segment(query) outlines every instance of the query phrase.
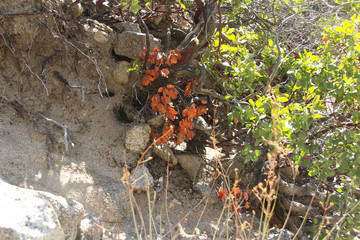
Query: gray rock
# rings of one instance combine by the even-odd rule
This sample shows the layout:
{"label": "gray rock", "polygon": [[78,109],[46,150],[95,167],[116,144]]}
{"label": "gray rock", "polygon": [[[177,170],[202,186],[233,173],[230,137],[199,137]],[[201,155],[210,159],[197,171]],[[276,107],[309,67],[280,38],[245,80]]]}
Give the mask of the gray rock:
{"label": "gray rock", "polygon": [[89,34],[92,38],[93,40],[93,44],[97,46],[104,51],[110,53],[111,47],[112,49],[113,35],[113,30],[105,24],[99,22],[95,20],[90,19],[89,18],[84,26],[85,31],[89,32]]}
{"label": "gray rock", "polygon": [[136,32],[140,33],[141,31],[139,24],[128,22],[118,22],[113,25],[116,30],[120,32],[127,31]]}
{"label": "gray rock", "polygon": [[79,229],[78,239],[82,240],[89,239],[102,239],[103,235],[103,231],[101,227],[101,223],[99,219],[100,216],[97,214],[87,213],[81,221],[81,223]]}
{"label": "gray rock", "polygon": [[[279,237],[281,230],[281,229],[273,227],[269,231],[268,240],[277,240]],[[281,240],[291,240],[294,235],[293,233],[286,229],[285,228],[281,235]]]}
{"label": "gray rock", "polygon": [[93,204],[92,213],[96,213],[100,215],[100,220],[105,222],[112,223],[121,223],[129,219],[131,215],[131,210],[130,205],[128,201],[129,197],[127,188],[120,182],[116,179],[104,176],[100,177],[95,180],[93,191],[86,196],[94,202]]}
{"label": "gray rock", "polygon": [[208,199],[209,204],[214,204],[218,202],[218,198],[216,194],[212,191],[211,192],[211,187],[209,183],[202,182],[198,182],[195,186],[196,189],[200,191],[203,197],[207,197]]}
{"label": "gray rock", "polygon": [[194,120],[194,127],[192,128],[202,131],[208,135],[211,135],[212,131],[212,127],[208,125],[204,118],[200,116]]}
{"label": "gray rock", "polygon": [[94,36],[94,40],[99,43],[103,43],[104,44],[109,42],[110,40],[110,35],[107,33],[94,28],[93,30]]}
{"label": "gray rock", "polygon": [[0,210],[1,214],[0,221],[0,239],[50,239],[54,240],[61,239],[65,239],[65,235],[57,216],[56,212],[52,205],[41,195],[36,191],[20,188],[6,183],[0,180]]}
{"label": "gray rock", "polygon": [[[114,52],[118,55],[127,57],[133,59],[140,59],[141,55],[143,49],[146,48],[146,34],[142,33],[135,32],[129,31],[125,31],[118,35],[117,40],[114,47]],[[156,46],[160,47],[160,40],[156,38],[155,39],[153,35],[150,35],[150,50],[152,51]]]}
{"label": "gray rock", "polygon": [[142,164],[137,167],[138,168],[133,169],[131,173],[130,180],[131,188],[135,190],[141,191],[145,191],[150,188],[154,185],[154,180],[147,167],[146,167]]}
{"label": "gray rock", "polygon": [[85,215],[85,216],[82,220],[79,229],[79,233],[77,237],[77,240],[102,240],[125,239],[132,239],[127,236],[126,232],[121,231],[118,224],[105,222],[100,220],[100,216],[97,214],[89,213]]}
{"label": "gray rock", "polygon": [[174,154],[173,153],[171,149],[168,144],[164,144],[158,145],[155,144],[153,150],[154,154],[156,155],[165,161],[169,161],[173,163],[175,165],[177,165],[178,161],[178,160]]}
{"label": "gray rock", "polygon": [[151,127],[147,124],[139,124],[141,125],[136,125],[129,129],[126,134],[125,139],[125,146],[128,150],[132,152],[141,154],[145,150],[150,139]]}
{"label": "gray rock", "polygon": [[56,213],[59,221],[63,230],[65,235],[65,239],[76,239],[78,227],[84,214],[84,209],[82,204],[70,199],[66,199],[62,197],[53,195],[53,194],[46,192],[39,191],[38,194],[43,197],[50,202]]}
{"label": "gray rock", "polygon": [[68,9],[70,15],[74,18],[76,18],[80,16],[84,11],[84,9],[81,3],[76,3],[78,4],[72,4]]}
{"label": "gray rock", "polygon": [[125,84],[128,82],[129,78],[129,76],[130,72],[127,72],[127,69],[131,68],[131,64],[129,62],[125,61],[120,61],[116,66],[114,70],[113,71],[115,81],[121,84]]}
{"label": "gray rock", "polygon": [[165,114],[161,114],[159,115],[158,115],[152,118],[147,121],[149,124],[151,128],[155,128],[163,126],[164,122],[164,118]]}
{"label": "gray rock", "polygon": [[195,181],[200,169],[201,165],[201,160],[202,160],[199,156],[192,154],[177,154],[179,155],[175,155],[179,162],[183,169],[184,168],[186,170],[192,180]]}
{"label": "gray rock", "polygon": [[176,206],[180,206],[183,204],[181,202],[174,198],[170,203],[168,209],[169,207],[169,211],[170,210],[176,207]]}

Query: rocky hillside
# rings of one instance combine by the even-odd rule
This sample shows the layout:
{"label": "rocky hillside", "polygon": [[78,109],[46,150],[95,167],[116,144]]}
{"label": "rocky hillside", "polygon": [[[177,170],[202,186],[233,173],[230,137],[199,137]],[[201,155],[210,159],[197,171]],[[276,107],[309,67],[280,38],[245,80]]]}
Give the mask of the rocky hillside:
{"label": "rocky hillside", "polygon": [[[138,59],[146,43],[146,35],[137,23],[129,22],[110,16],[106,5],[97,6],[60,0],[45,1],[6,0],[0,2],[0,159],[0,177],[6,182],[24,188],[50,192],[46,193],[23,190],[1,183],[1,193],[14,189],[12,194],[0,196],[1,209],[12,208],[6,217],[1,214],[0,239],[76,239],[127,239],[136,236],[129,199],[129,189],[121,180],[125,173],[134,169],[143,152],[149,145],[150,125],[158,124],[159,119],[137,117],[140,108],[137,97],[139,75],[125,71]],[[197,189],[194,183],[202,160],[200,155],[171,155],[172,164],[169,181],[166,186],[167,164],[161,157],[167,160],[169,151],[158,148],[156,156],[151,149],[145,157],[155,157],[145,166],[151,185],[151,197],[154,201],[153,220],[158,232],[170,232],[166,237],[187,236],[197,236],[206,239],[212,230],[211,223],[215,223],[222,207],[213,194],[212,209],[206,208],[206,220],[198,221],[205,202],[202,193],[209,196],[210,188],[206,184]],[[135,188],[140,188],[139,193],[135,193],[138,224],[148,227],[147,197],[143,190],[147,188],[137,181]],[[69,230],[62,216],[66,213],[76,215],[77,220],[72,222]],[[150,35],[151,47],[163,47],[162,40]],[[7,224],[7,217],[12,218],[18,210],[20,221]],[[74,233],[83,214],[80,231]],[[23,217],[38,220],[25,223]],[[27,228],[17,228],[16,224],[25,224]],[[19,197],[18,202],[8,205],[14,199]],[[41,229],[41,233],[33,233],[34,229]],[[72,208],[70,202],[75,204],[77,211]],[[166,218],[165,202],[168,209]]]}

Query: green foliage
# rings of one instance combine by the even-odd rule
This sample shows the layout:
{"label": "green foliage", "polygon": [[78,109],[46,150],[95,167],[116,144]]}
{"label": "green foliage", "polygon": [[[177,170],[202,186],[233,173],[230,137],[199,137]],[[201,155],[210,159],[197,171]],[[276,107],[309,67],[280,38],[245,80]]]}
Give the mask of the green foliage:
{"label": "green foliage", "polygon": [[[211,66],[221,60],[225,68],[225,77],[221,78],[223,84],[229,91],[233,97],[238,97],[247,92],[253,93],[257,85],[266,79],[264,75],[264,69],[262,65],[258,66],[255,60],[255,55],[250,53],[258,50],[256,49],[250,49],[245,46],[249,45],[253,45],[262,37],[255,33],[247,30],[242,27],[237,29],[224,27],[221,32],[226,36],[226,39],[222,39],[223,42],[220,47],[222,59],[218,60],[219,59],[212,58],[212,54],[217,54],[219,43],[218,32],[213,43],[214,48],[212,52],[204,54],[204,62]],[[215,75],[219,76],[220,75],[215,72]]]}
{"label": "green foliage", "polygon": [[[123,10],[129,10],[133,13],[136,13],[143,8],[140,4],[139,1],[140,0],[123,0],[125,1],[121,1],[122,9]],[[146,5],[147,4],[150,4],[151,0],[145,0]]]}
{"label": "green foliage", "polygon": [[[325,182],[329,181],[342,182],[336,186],[337,191],[330,198],[338,211],[345,213],[354,207],[358,200],[351,192],[351,188],[360,187],[360,49],[360,16],[355,14],[350,18],[337,23],[331,16],[321,22],[323,27],[314,41],[318,47],[289,50],[287,45],[277,43],[275,34],[256,31],[249,27],[232,28],[224,27],[220,39],[218,32],[212,43],[212,51],[204,55],[203,60],[218,78],[228,92],[227,98],[243,100],[247,98],[248,105],[240,104],[229,114],[229,124],[238,124],[248,129],[255,141],[253,145],[246,143],[240,154],[246,160],[257,160],[261,149],[273,147],[272,141],[278,140],[284,151],[284,157],[291,160],[297,165],[308,168],[310,176],[316,177]],[[342,227],[334,230],[338,237],[346,237],[350,230],[359,229],[360,213],[358,205],[347,217]],[[230,4],[235,4],[235,11],[240,14],[248,7],[246,1],[229,0]],[[225,69],[221,72],[213,67],[220,65]],[[278,63],[278,53],[280,49],[282,62]],[[265,91],[268,82],[273,83],[269,87],[270,91]],[[261,16],[266,19],[277,20],[269,16]],[[270,79],[275,70],[275,79]],[[279,63],[279,68],[274,67]]]}
{"label": "green foliage", "polygon": [[[222,28],[212,37],[211,50],[203,54],[202,61],[215,76],[226,91],[226,98],[236,103],[228,115],[228,125],[237,124],[246,129],[254,141],[245,144],[238,152],[247,161],[255,161],[259,158],[261,151],[270,151],[277,146],[282,151],[281,158],[292,162],[307,169],[308,175],[334,186],[336,191],[332,191],[327,204],[334,203],[334,209],[347,216],[345,221],[338,224],[332,231],[340,238],[347,238],[350,230],[360,228],[357,224],[360,220],[360,211],[357,199],[352,192],[352,188],[360,187],[360,36],[360,16],[354,14],[347,18],[348,12],[355,12],[359,7],[342,0],[330,3],[326,6],[316,2],[309,3],[302,0],[287,0],[280,2],[271,2],[271,11],[254,11],[264,8],[260,2],[248,0],[227,0],[222,3],[231,5],[232,13],[222,18],[228,25],[220,23]],[[122,2],[124,8],[136,13],[142,8],[138,0],[127,0]],[[153,111],[166,112],[164,107],[162,101],[154,98],[152,102]],[[187,10],[194,5],[193,1],[176,0],[176,4]],[[144,85],[149,85],[157,77],[149,71]],[[171,116],[173,122],[181,118],[180,110]],[[184,119],[188,114],[189,109],[183,115]],[[313,20],[317,23],[308,26]],[[301,26],[296,21],[303,21]],[[184,128],[184,133],[190,129]],[[325,7],[331,8],[326,12]]]}

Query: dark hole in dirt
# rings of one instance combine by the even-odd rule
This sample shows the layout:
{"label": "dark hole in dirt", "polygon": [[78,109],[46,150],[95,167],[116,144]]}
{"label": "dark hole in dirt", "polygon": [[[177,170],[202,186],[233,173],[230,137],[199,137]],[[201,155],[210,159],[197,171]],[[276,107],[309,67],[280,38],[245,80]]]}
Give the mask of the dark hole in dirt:
{"label": "dark hole in dirt", "polygon": [[86,8],[84,11],[83,15],[87,17],[90,17],[91,16],[91,12],[90,9]]}
{"label": "dark hole in dirt", "polygon": [[116,61],[126,61],[130,63],[132,60],[132,59],[125,56],[122,56],[115,53],[114,48],[112,51],[112,55]]}
{"label": "dark hole in dirt", "polygon": [[106,92],[104,92],[101,94],[105,97],[110,97],[108,98],[113,97],[116,96],[114,95],[116,94],[110,91]]}
{"label": "dark hole in dirt", "polygon": [[115,106],[113,110],[114,113],[118,121],[122,122],[123,123],[131,123],[133,120],[129,118],[126,112],[122,106]]}
{"label": "dark hole in dirt", "polygon": [[137,101],[133,101],[132,106],[138,111],[139,111],[145,106],[141,104]]}

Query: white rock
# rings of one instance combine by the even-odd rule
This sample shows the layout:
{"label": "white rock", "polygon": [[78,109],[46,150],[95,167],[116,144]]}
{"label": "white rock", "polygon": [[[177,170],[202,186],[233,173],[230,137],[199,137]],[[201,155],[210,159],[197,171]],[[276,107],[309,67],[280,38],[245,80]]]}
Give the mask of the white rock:
{"label": "white rock", "polygon": [[54,209],[49,202],[36,192],[32,190],[19,188],[6,183],[0,180],[0,210],[1,214],[0,221],[0,239],[50,239],[54,240],[66,238],[62,229],[56,213]]}
{"label": "white rock", "polygon": [[202,131],[208,135],[211,135],[212,131],[212,127],[209,126],[203,117],[200,116],[194,120],[194,127],[192,128]]}
{"label": "white rock", "polygon": [[112,28],[111,28],[105,24],[104,24],[92,19],[89,19],[85,22],[87,22],[87,25],[93,28],[95,28],[99,30],[100,31],[101,31],[111,34],[113,32]]}
{"label": "white rock", "polygon": [[130,72],[127,72],[127,69],[131,68],[131,64],[129,62],[125,61],[120,61],[116,66],[114,70],[113,71],[115,81],[122,84],[126,84],[128,82],[129,78],[129,76]]}
{"label": "white rock", "polygon": [[209,147],[205,147],[205,151],[204,158],[206,161],[207,162],[215,162],[225,156],[226,155],[222,153],[215,149]]}
{"label": "white rock", "polygon": [[[281,232],[281,229],[274,227],[269,230],[268,240],[274,240],[279,239],[279,236]],[[280,240],[281,239],[284,240],[291,240],[294,235],[293,233],[286,229],[282,232]]]}
{"label": "white rock", "polygon": [[80,226],[80,235],[79,233],[80,239],[86,240],[84,239],[102,239],[103,235],[103,231],[101,227],[100,228],[101,224],[99,218],[100,216],[96,214],[94,214],[88,213],[90,214],[86,214],[82,220]]}
{"label": "white rock", "polygon": [[125,141],[125,145],[128,150],[135,153],[143,153],[150,139],[151,127],[147,124],[143,124],[139,125],[136,125],[129,129],[126,134]]}

